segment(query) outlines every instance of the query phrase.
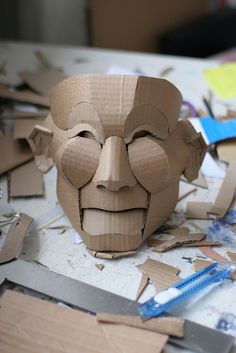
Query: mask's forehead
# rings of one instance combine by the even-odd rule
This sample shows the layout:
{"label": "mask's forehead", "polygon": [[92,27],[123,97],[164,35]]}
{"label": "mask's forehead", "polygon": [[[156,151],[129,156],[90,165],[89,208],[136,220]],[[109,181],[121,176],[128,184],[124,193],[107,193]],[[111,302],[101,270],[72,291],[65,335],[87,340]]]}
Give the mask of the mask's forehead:
{"label": "mask's forehead", "polygon": [[[62,129],[67,129],[72,127],[70,121],[71,114],[75,107],[84,102],[89,103],[91,107],[90,111],[94,110],[102,123],[106,136],[115,135],[122,136],[123,130],[124,122],[128,114],[132,109],[134,101],[135,92],[138,80],[138,76],[104,75],[87,75],[81,76],[73,77],[64,81],[55,88],[50,97],[51,103],[51,111],[55,124]],[[73,125],[80,123],[81,117],[79,113],[76,119],[73,115]],[[85,120],[87,114],[88,122],[91,118],[91,113],[87,113],[81,118]]]}

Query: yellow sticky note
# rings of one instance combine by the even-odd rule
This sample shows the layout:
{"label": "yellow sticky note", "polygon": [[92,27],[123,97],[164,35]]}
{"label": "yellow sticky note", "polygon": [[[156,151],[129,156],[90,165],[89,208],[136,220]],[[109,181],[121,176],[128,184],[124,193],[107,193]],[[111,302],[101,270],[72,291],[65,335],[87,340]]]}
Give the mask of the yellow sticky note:
{"label": "yellow sticky note", "polygon": [[227,99],[231,98],[236,97],[236,63],[232,64],[227,64],[218,66],[218,67],[206,69],[204,71],[204,75],[210,86],[214,92],[219,98],[223,99]]}

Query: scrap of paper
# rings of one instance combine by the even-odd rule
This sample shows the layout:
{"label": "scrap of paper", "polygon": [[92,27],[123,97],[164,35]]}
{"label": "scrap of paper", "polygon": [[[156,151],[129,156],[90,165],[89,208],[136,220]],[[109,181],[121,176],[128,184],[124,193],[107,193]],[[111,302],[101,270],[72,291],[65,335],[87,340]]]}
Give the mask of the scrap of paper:
{"label": "scrap of paper", "polygon": [[217,96],[221,99],[229,99],[235,97],[236,97],[236,84],[235,86],[236,78],[236,65],[234,62],[233,64],[229,64],[221,65],[217,67],[205,69],[204,71],[204,75],[209,85]]}

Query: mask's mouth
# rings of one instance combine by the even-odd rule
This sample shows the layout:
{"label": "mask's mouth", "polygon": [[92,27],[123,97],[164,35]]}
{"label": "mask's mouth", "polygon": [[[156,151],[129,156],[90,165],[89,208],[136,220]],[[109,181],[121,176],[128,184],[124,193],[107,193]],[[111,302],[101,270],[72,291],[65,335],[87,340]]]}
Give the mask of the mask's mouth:
{"label": "mask's mouth", "polygon": [[144,229],[146,218],[147,209],[143,208],[139,208],[131,209],[120,211],[109,211],[101,209],[91,208],[82,209],[81,216],[81,222],[82,228],[86,233],[97,236],[101,235],[110,234],[118,234],[127,236],[142,235]]}

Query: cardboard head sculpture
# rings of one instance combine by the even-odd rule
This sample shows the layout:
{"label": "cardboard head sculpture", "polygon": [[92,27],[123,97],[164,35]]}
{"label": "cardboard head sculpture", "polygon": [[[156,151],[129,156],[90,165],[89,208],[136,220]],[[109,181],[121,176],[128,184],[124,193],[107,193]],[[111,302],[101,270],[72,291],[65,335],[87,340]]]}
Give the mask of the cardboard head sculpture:
{"label": "cardboard head sculpture", "polygon": [[182,174],[190,181],[196,178],[206,150],[206,146],[201,135],[197,133],[188,121],[177,121],[179,115],[182,99],[181,95],[177,88],[167,81],[162,79],[134,76],[84,75],[69,78],[60,83],[52,92],[50,97],[51,111],[43,127],[36,126],[31,135],[29,141],[40,169],[45,172],[55,163],[58,172],[57,183],[57,192],[59,201],[74,227],[90,249],[104,251],[124,251],[137,248],[141,243],[166,221],[174,209],[178,198],[179,179]]}

